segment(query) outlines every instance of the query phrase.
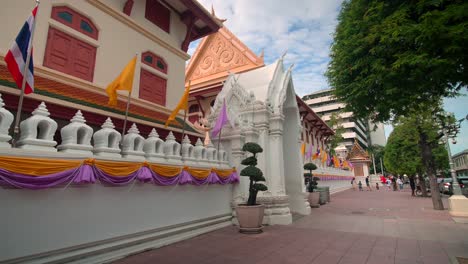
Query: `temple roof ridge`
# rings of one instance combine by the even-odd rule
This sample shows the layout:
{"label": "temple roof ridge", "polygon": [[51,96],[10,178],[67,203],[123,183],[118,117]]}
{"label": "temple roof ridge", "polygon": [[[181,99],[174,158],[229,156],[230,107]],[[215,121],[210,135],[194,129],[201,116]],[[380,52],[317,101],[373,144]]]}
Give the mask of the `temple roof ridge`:
{"label": "temple roof ridge", "polygon": [[351,150],[348,155],[348,159],[352,160],[355,159],[360,159],[369,160],[369,155],[367,151],[362,148],[356,139],[355,138],[354,144]]}
{"label": "temple roof ridge", "polygon": [[191,90],[195,90],[208,84],[215,83],[219,83],[227,79],[230,71],[235,73],[246,72],[264,66],[264,59],[262,54],[257,55],[251,50],[241,41],[225,26],[216,33],[203,38],[201,42],[197,47],[186,69],[186,80],[191,80]]}

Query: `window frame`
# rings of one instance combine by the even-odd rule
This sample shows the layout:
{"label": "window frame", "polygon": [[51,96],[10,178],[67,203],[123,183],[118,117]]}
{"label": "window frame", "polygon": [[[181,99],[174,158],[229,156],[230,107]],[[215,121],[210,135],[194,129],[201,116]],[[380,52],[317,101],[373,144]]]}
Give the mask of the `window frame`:
{"label": "window frame", "polygon": [[[51,18],[77,31],[96,40],[98,40],[99,35],[99,31],[95,24],[87,16],[83,15],[69,7],[65,6],[54,6],[52,9]],[[71,23],[58,15],[62,12],[69,12],[72,16],[72,21]],[[85,31],[81,26],[83,22],[87,23],[94,32]]]}
{"label": "window frame", "polygon": [[[142,53],[141,60],[142,63],[149,66],[154,69],[165,74],[168,74],[168,66],[165,60],[160,56],[149,51],[147,51]],[[144,59],[148,56],[151,56],[152,60],[152,62],[150,63]],[[162,69],[159,67],[158,66],[158,62],[160,62],[164,65],[164,69]]]}

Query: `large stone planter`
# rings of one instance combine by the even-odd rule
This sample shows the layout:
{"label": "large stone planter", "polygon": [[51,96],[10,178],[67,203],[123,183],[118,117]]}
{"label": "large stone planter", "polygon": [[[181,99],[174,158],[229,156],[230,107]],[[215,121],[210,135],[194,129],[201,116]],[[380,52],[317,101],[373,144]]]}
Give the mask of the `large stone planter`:
{"label": "large stone planter", "polygon": [[320,193],[318,192],[310,192],[308,197],[308,201],[310,205],[310,207],[315,208],[321,207],[320,206],[319,201]]}
{"label": "large stone planter", "polygon": [[264,232],[262,231],[263,225],[262,225],[264,214],[265,205],[256,205],[252,206],[242,205],[238,205],[236,208],[236,213],[239,224],[239,232],[241,233],[254,234]]}

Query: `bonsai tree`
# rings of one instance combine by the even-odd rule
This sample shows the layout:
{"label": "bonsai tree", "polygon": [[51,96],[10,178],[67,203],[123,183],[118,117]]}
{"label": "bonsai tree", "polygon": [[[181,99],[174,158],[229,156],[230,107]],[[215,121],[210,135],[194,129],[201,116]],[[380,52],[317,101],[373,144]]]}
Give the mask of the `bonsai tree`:
{"label": "bonsai tree", "polygon": [[312,179],[309,183],[307,187],[307,191],[310,192],[314,192],[315,189],[317,189],[318,182],[316,182],[320,180],[320,178],[316,177],[312,177]]}
{"label": "bonsai tree", "polygon": [[263,152],[263,149],[257,144],[252,142],[248,142],[243,145],[242,150],[248,152],[253,155],[242,160],[241,164],[247,166],[240,173],[241,176],[249,177],[250,181],[249,186],[249,195],[247,203],[247,206],[251,206],[256,205],[256,200],[258,191],[265,191],[269,188],[263,184],[257,182],[265,181],[265,178],[263,177],[263,173],[260,169],[256,167],[257,163],[257,154]]}
{"label": "bonsai tree", "polygon": [[304,177],[311,179],[308,183],[307,188],[308,192],[314,192],[314,191],[317,187],[318,183],[316,182],[321,179],[317,177],[313,177],[312,170],[316,170],[317,168],[317,166],[315,164],[311,163],[307,163],[305,164],[304,165],[304,169],[309,171],[309,172],[304,174]]}

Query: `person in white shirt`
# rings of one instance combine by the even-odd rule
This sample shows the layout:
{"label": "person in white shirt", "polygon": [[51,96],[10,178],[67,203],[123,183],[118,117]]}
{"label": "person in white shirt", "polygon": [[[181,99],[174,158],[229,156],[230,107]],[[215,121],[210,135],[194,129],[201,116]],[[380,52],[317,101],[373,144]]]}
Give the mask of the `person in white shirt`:
{"label": "person in white shirt", "polygon": [[399,186],[400,191],[403,190],[403,182],[400,177],[399,179],[398,177],[397,182],[397,183]]}

